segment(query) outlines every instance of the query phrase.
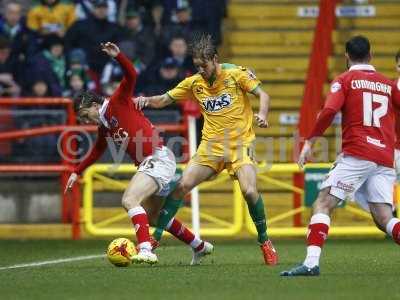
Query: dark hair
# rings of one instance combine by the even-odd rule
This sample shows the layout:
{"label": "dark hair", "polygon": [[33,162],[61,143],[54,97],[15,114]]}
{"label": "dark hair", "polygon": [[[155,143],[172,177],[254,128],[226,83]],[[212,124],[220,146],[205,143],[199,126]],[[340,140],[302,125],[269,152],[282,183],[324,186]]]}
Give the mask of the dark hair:
{"label": "dark hair", "polygon": [[370,54],[370,44],[369,40],[365,37],[361,35],[359,35],[352,38],[346,42],[346,51],[351,61],[361,62],[367,60]]}
{"label": "dark hair", "polygon": [[217,53],[217,48],[210,34],[200,33],[196,33],[198,34],[195,34],[190,44],[189,43],[190,54],[191,54],[193,58],[199,58],[205,60],[212,60]]}
{"label": "dark hair", "polygon": [[83,108],[89,108],[91,107],[93,102],[102,105],[104,101],[104,97],[96,94],[90,91],[84,91],[80,93],[75,97],[74,101],[76,105],[75,106],[76,111],[78,111]]}
{"label": "dark hair", "polygon": [[396,62],[400,60],[400,50],[396,53],[395,58],[395,60]]}

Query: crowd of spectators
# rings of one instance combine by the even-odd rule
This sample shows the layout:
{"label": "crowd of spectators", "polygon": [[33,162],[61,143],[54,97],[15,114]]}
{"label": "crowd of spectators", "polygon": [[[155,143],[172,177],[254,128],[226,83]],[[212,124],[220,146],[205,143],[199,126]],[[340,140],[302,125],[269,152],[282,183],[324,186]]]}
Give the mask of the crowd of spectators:
{"label": "crowd of spectators", "polygon": [[2,1],[0,12],[0,96],[14,97],[27,96],[41,97],[45,96],[56,97],[63,96],[72,97],[83,89],[90,89],[108,96],[112,92],[122,76],[120,67],[100,51],[100,42],[111,41],[117,43],[121,49],[132,61],[139,75],[137,93],[153,94],[163,92],[185,77],[195,72],[191,59],[188,54],[188,43],[195,32],[204,31],[211,33],[217,42],[221,42],[221,22],[225,9],[226,1],[204,0],[141,0],[39,0],[34,1],[14,0]]}
{"label": "crowd of spectators", "polygon": [[[196,72],[188,52],[188,44],[195,32],[209,32],[217,43],[221,43],[221,21],[225,13],[226,0],[22,0],[1,0],[0,5],[0,97],[28,97],[32,98],[55,97],[68,97],[72,98],[83,90],[90,90],[108,96],[112,94],[122,78],[122,71],[116,62],[100,51],[100,43],[110,41],[117,43],[121,50],[130,58],[139,75],[135,94],[153,95],[163,93],[174,86],[184,78]],[[56,146],[57,135],[52,134],[13,141],[0,142],[0,161],[21,161],[31,158],[37,161],[51,161],[58,158]],[[0,106],[0,131],[60,124],[60,118],[65,118],[65,110],[41,106],[39,107],[18,107],[10,111],[6,108]]]}

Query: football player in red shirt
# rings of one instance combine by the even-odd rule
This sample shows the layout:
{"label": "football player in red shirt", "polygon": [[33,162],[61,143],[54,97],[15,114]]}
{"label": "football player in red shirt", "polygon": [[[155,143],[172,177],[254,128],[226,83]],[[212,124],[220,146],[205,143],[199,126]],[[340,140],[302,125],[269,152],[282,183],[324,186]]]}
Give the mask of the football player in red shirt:
{"label": "football player in red shirt", "polygon": [[[124,72],[124,77],[117,89],[109,99],[89,92],[85,92],[78,96],[79,106],[78,115],[81,122],[88,124],[95,124],[99,126],[96,143],[88,155],[76,168],[69,178],[66,189],[70,189],[83,170],[96,161],[104,152],[109,142],[113,142],[126,151],[138,167],[138,171],[133,177],[123,195],[122,204],[132,221],[137,236],[139,253],[133,257],[133,262],[139,263],[143,262],[151,264],[157,263],[157,256],[153,253],[154,243],[149,234],[149,222],[146,210],[152,212],[153,217],[158,216],[161,208],[165,214],[169,205],[175,205],[175,201],[169,201],[167,197],[163,208],[161,198],[168,195],[171,181],[175,178],[176,164],[174,155],[168,148],[164,146],[155,128],[142,112],[136,109],[132,97],[136,81],[136,72],[128,58],[123,54],[115,44],[109,42],[102,45],[102,51],[119,62]],[[214,246],[198,238],[175,218],[168,223],[166,230],[193,248],[192,264],[197,264],[203,256],[212,252]]]}
{"label": "football player in red shirt", "polygon": [[302,265],[281,273],[282,276],[316,276],[320,274],[319,261],[322,248],[327,237],[330,224],[330,216],[335,207],[350,196],[362,207],[370,212],[377,227],[392,236],[395,242],[400,244],[400,219],[393,217],[393,187],[395,179],[394,162],[395,133],[394,126],[394,111],[393,106],[400,107],[400,99],[392,81],[376,71],[374,67],[369,64],[371,57],[369,40],[362,36],[355,36],[346,43],[346,58],[348,62],[349,70],[341,74],[333,81],[323,109],[319,115],[314,128],[305,142],[298,161],[299,166],[303,167],[311,153],[314,138],[321,136],[331,123],[337,112],[342,111],[342,151],[321,187],[318,197],[313,206],[313,214],[308,228],[307,243],[307,255]]}

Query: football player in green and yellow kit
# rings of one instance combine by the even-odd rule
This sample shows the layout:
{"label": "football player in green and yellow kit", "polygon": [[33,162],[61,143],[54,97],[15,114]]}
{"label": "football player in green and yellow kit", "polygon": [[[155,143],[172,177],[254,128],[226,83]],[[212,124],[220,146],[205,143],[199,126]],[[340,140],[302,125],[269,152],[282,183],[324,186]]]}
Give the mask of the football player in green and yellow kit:
{"label": "football player in green and yellow kit", "polygon": [[[256,182],[256,167],[253,157],[253,143],[255,139],[255,134],[253,128],[253,119],[254,117],[259,127],[268,127],[267,119],[269,104],[269,95],[261,88],[261,83],[250,70],[230,64],[219,64],[216,48],[209,35],[200,35],[195,38],[190,47],[194,64],[199,72],[185,79],[174,88],[162,95],[147,97],[139,97],[135,99],[136,106],[140,109],[145,107],[162,108],[176,101],[195,100],[200,104],[202,113],[204,117],[204,124],[202,132],[202,139],[196,153],[184,171],[182,178],[175,189],[169,196],[164,209],[164,215],[159,218],[159,223],[154,236],[158,241],[161,237],[162,231],[173,218],[184,196],[202,182],[211,179],[225,169],[239,182],[242,193],[247,203],[249,211],[258,233],[258,239],[266,265],[276,265],[278,261],[277,253],[267,235],[266,220],[263,201],[257,189]],[[248,93],[258,96],[260,103],[259,113],[253,115]],[[199,259],[213,250],[210,243],[209,248],[194,254],[194,259]]]}

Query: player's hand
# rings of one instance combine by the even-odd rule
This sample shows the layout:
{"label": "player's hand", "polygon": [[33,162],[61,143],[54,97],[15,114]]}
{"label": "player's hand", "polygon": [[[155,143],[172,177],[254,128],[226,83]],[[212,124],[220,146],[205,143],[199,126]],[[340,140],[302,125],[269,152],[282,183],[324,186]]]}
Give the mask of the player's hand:
{"label": "player's hand", "polygon": [[254,116],[258,126],[262,128],[267,128],[269,126],[266,115],[259,113],[255,114],[254,115]]}
{"label": "player's hand", "polygon": [[148,103],[148,98],[141,96],[140,96],[134,99],[135,108],[138,110],[141,110],[146,107],[147,107]]}
{"label": "player's hand", "polygon": [[312,151],[312,144],[310,141],[306,140],[299,156],[298,163],[299,168],[303,169],[307,161],[311,155]]}
{"label": "player's hand", "polygon": [[110,42],[105,42],[107,43],[101,43],[101,47],[103,52],[104,52],[108,55],[112,57],[116,57],[120,52],[120,51],[119,47],[115,44]]}
{"label": "player's hand", "polygon": [[74,184],[77,180],[78,179],[78,175],[76,173],[72,173],[69,178],[66,185],[64,192],[64,194],[67,193],[68,190],[71,189]]}

